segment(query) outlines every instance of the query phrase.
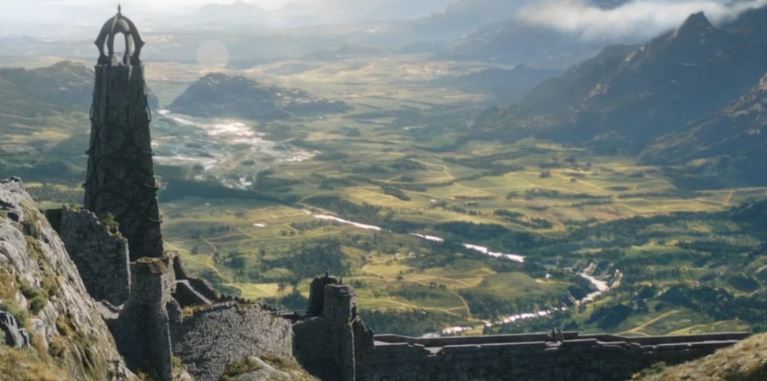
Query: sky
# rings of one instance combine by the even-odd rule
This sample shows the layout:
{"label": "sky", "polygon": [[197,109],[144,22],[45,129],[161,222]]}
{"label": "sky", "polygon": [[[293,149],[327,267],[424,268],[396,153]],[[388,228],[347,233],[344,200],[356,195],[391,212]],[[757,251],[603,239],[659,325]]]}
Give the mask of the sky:
{"label": "sky", "polygon": [[[715,22],[731,18],[749,7],[767,4],[767,0],[630,0],[615,9],[599,9],[587,0],[539,0],[508,14],[508,18],[529,24],[575,34],[586,40],[607,39],[613,41],[625,38],[648,38],[678,26],[689,14],[703,10]],[[259,6],[248,7],[249,11],[242,19],[264,27],[282,27],[323,24],[361,22],[374,20],[411,19],[422,17],[445,10],[449,4],[457,1],[486,2],[507,2],[511,0],[239,0]],[[99,26],[116,11],[118,0],[0,0],[0,38],[12,36],[31,36],[39,38],[56,39],[75,36],[90,37]],[[206,4],[231,4],[236,0],[121,0],[124,12],[140,25],[143,31],[151,32],[193,20],[202,20],[206,15],[199,9]],[[267,11],[262,11],[257,8],[262,6]],[[228,13],[238,16],[237,11]]]}
{"label": "sky", "polygon": [[277,20],[282,24],[266,26],[301,26],[296,24],[314,25],[325,23],[338,23],[364,21],[376,18],[387,19],[410,19],[427,16],[432,13],[445,9],[450,2],[459,0],[118,0],[0,0],[0,37],[12,35],[29,35],[37,37],[51,37],[78,34],[103,22],[115,12],[119,2],[122,6],[123,13],[142,25],[142,29],[150,31],[169,20],[186,19],[181,16],[201,16],[200,10],[203,6],[213,4],[232,4],[236,1],[258,6],[250,9],[255,12],[260,7],[266,10],[264,14],[269,16],[259,20],[273,21]]}
{"label": "sky", "polygon": [[523,22],[559,30],[566,33],[576,34],[585,40],[646,40],[666,31],[673,29],[682,24],[690,14],[703,11],[712,22],[718,23],[730,20],[746,10],[767,5],[767,0],[633,0],[613,9],[601,9],[583,0],[559,0],[557,1],[541,1],[520,10],[517,16]]}

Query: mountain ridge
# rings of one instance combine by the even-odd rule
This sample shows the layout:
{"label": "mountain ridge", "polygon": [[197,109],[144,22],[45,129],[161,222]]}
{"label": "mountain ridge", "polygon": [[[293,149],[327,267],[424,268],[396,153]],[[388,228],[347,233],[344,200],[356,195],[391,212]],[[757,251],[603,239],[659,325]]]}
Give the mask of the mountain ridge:
{"label": "mountain ridge", "polygon": [[507,131],[513,135],[536,135],[567,142],[591,144],[601,149],[639,151],[661,136],[680,131],[741,96],[763,75],[767,60],[760,52],[767,49],[767,34],[746,25],[745,19],[767,21],[767,8],[762,8],[748,12],[738,19],[719,28],[713,26],[702,13],[692,14],[677,30],[662,35],[643,45],[623,45],[609,47],[593,58],[574,66],[558,78],[545,81],[530,92],[517,107],[511,107],[484,121],[480,128]]}

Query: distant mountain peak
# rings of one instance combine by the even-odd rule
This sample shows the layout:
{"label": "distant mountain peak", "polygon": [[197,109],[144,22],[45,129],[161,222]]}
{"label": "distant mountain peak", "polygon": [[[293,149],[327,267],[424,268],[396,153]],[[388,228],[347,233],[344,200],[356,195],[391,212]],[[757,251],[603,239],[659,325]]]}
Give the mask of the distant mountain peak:
{"label": "distant mountain peak", "polygon": [[712,31],[716,29],[702,11],[691,15],[686,20],[677,30],[674,34],[675,37],[686,36],[698,36]]}

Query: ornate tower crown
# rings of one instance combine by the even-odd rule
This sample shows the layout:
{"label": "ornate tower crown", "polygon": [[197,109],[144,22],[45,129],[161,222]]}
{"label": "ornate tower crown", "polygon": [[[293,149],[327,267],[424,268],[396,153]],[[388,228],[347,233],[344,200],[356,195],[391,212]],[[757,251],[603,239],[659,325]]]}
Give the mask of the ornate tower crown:
{"label": "ornate tower crown", "polygon": [[110,65],[116,62],[114,55],[114,42],[115,38],[118,34],[122,34],[125,41],[126,50],[122,59],[122,64],[127,64],[136,65],[140,64],[140,54],[144,43],[134,23],[121,13],[121,6],[118,4],[118,10],[116,15],[108,20],[104,25],[95,43],[99,50],[100,54],[98,65]]}

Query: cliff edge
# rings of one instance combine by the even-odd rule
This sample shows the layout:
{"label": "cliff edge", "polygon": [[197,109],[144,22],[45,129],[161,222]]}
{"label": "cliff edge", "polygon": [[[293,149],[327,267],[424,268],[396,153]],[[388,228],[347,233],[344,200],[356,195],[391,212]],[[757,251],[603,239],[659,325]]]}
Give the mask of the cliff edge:
{"label": "cliff edge", "polygon": [[132,380],[137,379],[126,367],[94,300],[88,294],[75,265],[69,257],[61,240],[18,179],[0,180],[0,372],[6,380]]}

